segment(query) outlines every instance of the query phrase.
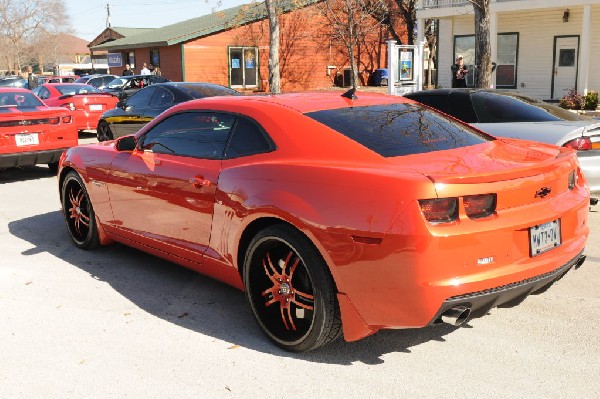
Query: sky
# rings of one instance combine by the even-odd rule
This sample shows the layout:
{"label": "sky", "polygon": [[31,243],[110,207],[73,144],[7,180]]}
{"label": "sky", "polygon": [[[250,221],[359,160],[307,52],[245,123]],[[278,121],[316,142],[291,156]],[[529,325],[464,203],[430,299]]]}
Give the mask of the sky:
{"label": "sky", "polygon": [[220,10],[251,2],[252,0],[123,0],[116,1],[97,0],[63,0],[75,35],[80,38],[90,41],[100,34],[106,27],[107,15],[107,4],[110,4],[111,26],[116,27],[155,28],[176,23],[208,14],[216,10]]}

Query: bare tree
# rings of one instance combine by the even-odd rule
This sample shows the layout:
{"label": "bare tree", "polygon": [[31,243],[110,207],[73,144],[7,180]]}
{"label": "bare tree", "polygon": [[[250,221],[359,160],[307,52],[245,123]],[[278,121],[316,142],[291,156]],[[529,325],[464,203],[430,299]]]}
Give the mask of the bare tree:
{"label": "bare tree", "polygon": [[[379,7],[372,7],[373,17],[387,27],[387,29],[392,38],[399,44],[414,44],[415,36],[416,16],[416,12],[418,0],[381,0],[381,6]],[[405,30],[407,38],[406,43],[402,40],[403,34]],[[371,3],[379,2],[380,0],[367,0]]]}
{"label": "bare tree", "polygon": [[474,12],[475,39],[476,61],[476,71],[475,80],[477,87],[486,88],[492,86],[492,68],[491,51],[490,28],[490,0],[468,0],[473,4]]}
{"label": "bare tree", "polygon": [[269,91],[272,93],[277,94],[281,92],[281,87],[279,61],[280,30],[279,25],[279,21],[278,0],[265,0],[265,4],[269,23],[269,54],[268,73]]}
{"label": "bare tree", "polygon": [[369,2],[362,0],[325,0],[322,4],[321,8],[322,14],[328,23],[329,31],[328,35],[331,41],[340,43],[346,48],[351,70],[351,87],[356,88],[358,84],[358,73],[356,49],[367,34],[377,28],[381,25],[381,21],[373,17],[382,13],[378,10],[386,6],[382,1],[376,0]]}
{"label": "bare tree", "polygon": [[41,36],[50,33],[57,33],[61,31],[68,31],[64,28],[69,26],[68,19],[62,0],[0,0],[0,35],[3,39],[0,43],[0,51],[8,57],[7,64],[13,69],[21,69],[23,62],[30,62],[31,47],[35,40]]}

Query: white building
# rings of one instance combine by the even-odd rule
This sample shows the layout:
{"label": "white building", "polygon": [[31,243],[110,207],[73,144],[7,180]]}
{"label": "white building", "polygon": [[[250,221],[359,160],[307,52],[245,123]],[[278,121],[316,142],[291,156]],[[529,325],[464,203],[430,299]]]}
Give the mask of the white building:
{"label": "white building", "polygon": [[[600,91],[600,0],[490,0],[490,24],[492,51],[492,60],[498,64],[493,79],[498,89],[514,89],[541,99],[560,99],[571,89],[576,88],[581,95],[590,90]],[[424,19],[439,19],[438,64],[438,87],[451,87],[451,75],[450,68],[458,54],[463,55],[466,64],[472,68],[475,60],[475,47],[473,7],[468,0],[419,0],[417,19],[419,36],[423,35]],[[471,85],[474,74],[469,74]]]}

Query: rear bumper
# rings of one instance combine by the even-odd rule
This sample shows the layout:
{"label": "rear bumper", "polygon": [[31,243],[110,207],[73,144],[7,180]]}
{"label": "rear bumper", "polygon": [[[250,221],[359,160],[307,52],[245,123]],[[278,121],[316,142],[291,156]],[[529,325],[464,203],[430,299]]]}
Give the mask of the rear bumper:
{"label": "rear bumper", "polygon": [[580,165],[582,171],[588,183],[590,190],[593,194],[592,196],[596,197],[600,196],[600,150],[592,150],[588,151],[578,151],[578,158]]}
{"label": "rear bumper", "polygon": [[580,253],[575,257],[564,265],[550,272],[524,280],[510,284],[478,292],[469,293],[462,295],[451,297],[444,301],[439,310],[432,320],[429,325],[441,323],[441,315],[448,310],[457,306],[463,306],[470,309],[470,314],[469,319],[483,316],[491,309],[495,307],[512,307],[517,305],[527,298],[531,293],[540,293],[546,290],[554,283],[563,277],[567,272],[573,268],[578,268],[584,263],[586,256]]}
{"label": "rear bumper", "polygon": [[61,148],[59,149],[45,150],[39,151],[4,154],[0,154],[0,169],[15,167],[28,166],[39,164],[49,164],[54,162],[58,162],[59,159],[64,150],[69,148]]}

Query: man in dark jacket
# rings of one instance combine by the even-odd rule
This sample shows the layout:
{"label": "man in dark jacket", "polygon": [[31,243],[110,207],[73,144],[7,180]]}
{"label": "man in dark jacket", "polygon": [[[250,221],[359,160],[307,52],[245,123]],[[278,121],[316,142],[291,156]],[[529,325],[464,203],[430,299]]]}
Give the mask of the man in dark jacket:
{"label": "man in dark jacket", "polygon": [[134,74],[132,69],[131,71],[131,69],[129,64],[126,64],[125,66],[125,70],[123,71],[122,76],[130,76]]}

